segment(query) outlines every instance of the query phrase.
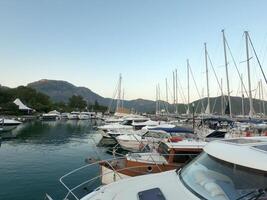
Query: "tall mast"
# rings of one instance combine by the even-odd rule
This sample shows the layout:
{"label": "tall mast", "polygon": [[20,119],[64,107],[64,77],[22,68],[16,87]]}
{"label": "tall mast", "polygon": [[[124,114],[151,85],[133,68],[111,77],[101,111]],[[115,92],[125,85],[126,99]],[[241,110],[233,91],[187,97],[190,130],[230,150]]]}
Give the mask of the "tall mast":
{"label": "tall mast", "polygon": [[262,80],[260,80],[261,90],[261,98],[262,102],[263,114],[265,117],[265,104],[263,92],[263,86],[262,88],[263,84],[262,86]]}
{"label": "tall mast", "polygon": [[188,102],[186,103],[188,103],[187,114],[190,114],[190,106],[189,108],[190,104],[190,92],[189,77],[189,61],[187,58],[187,78],[188,84],[187,82],[188,95],[188,99],[187,97]]}
{"label": "tall mast", "polygon": [[243,86],[244,88],[243,83],[243,76],[241,73],[241,93],[242,97],[241,101],[242,109],[242,116],[246,115],[245,114],[244,105],[244,99]]}
{"label": "tall mast", "polygon": [[123,109],[124,105],[124,98],[125,92],[123,87],[122,100],[121,106]]}
{"label": "tall mast", "polygon": [[248,31],[243,32],[245,33],[246,47],[247,64],[248,78],[249,95],[249,102],[250,106],[249,117],[252,117],[254,113],[253,104],[252,96],[251,87],[250,71],[250,64],[249,59],[250,61],[249,52],[249,48],[248,44],[249,40]]}
{"label": "tall mast", "polygon": [[230,117],[232,117],[232,109],[231,102],[230,89],[229,82],[228,67],[227,55],[226,50],[226,41],[225,34],[224,30],[222,30],[223,38],[224,54],[225,65],[226,73],[227,86],[228,98],[229,109],[230,113]]}
{"label": "tall mast", "polygon": [[175,69],[175,78],[176,92],[176,112],[178,115],[178,80],[177,73],[177,69]]}
{"label": "tall mast", "polygon": [[161,107],[160,103],[161,99],[160,92],[160,86],[158,83],[158,101],[159,99],[158,104],[158,112],[161,113]]}
{"label": "tall mast", "polygon": [[119,77],[118,92],[117,104],[117,108],[116,108],[118,112],[119,107],[120,109],[121,99],[121,87],[122,77],[120,73]]}
{"label": "tall mast", "polygon": [[221,77],[221,115],[224,115],[224,102],[223,89],[222,90],[223,86],[223,80]]}
{"label": "tall mast", "polygon": [[165,78],[166,84],[166,111],[168,114],[168,85],[167,78]]}
{"label": "tall mast", "polygon": [[210,114],[210,103],[209,88],[209,83],[208,68],[208,62],[207,51],[207,47],[206,43],[204,43],[205,49],[205,57],[206,73],[207,89],[207,104],[206,113],[209,114]]}
{"label": "tall mast", "polygon": [[174,114],[175,112],[176,100],[175,87],[175,73],[173,70],[173,100],[174,110]]}
{"label": "tall mast", "polygon": [[258,93],[259,97],[258,95],[259,103],[258,102],[259,106],[259,114],[263,114],[262,113],[261,105],[262,107],[261,102],[261,84],[259,80],[258,83]]}
{"label": "tall mast", "polygon": [[157,116],[158,112],[158,86],[156,84],[156,109],[155,113]]}

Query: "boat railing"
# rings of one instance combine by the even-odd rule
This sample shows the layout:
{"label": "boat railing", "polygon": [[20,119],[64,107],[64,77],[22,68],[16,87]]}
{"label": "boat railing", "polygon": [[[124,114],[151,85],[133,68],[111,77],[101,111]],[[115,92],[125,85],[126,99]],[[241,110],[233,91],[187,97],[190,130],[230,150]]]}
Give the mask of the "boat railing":
{"label": "boat railing", "polygon": [[[139,175],[143,175],[151,173],[150,171],[144,170],[139,170],[143,168],[146,169],[149,167],[146,165],[131,166],[129,167],[115,168],[113,164],[114,164],[114,161],[118,162],[120,160],[125,159],[125,156],[121,157],[114,157],[110,159],[102,160],[98,161],[85,165],[70,172],[66,174],[59,179],[60,182],[64,187],[67,191],[67,193],[64,198],[64,200],[67,200],[70,196],[76,200],[80,200],[77,194],[75,194],[75,190],[95,181],[102,178],[102,177],[107,176],[110,174],[113,174],[113,182],[123,179],[123,178],[120,173],[121,172],[127,170],[131,171],[132,172],[138,172]],[[68,186],[65,182],[65,179],[70,176],[80,171],[85,169],[97,165],[102,165],[106,166],[111,170],[109,171],[104,173],[100,173],[99,175],[93,177],[93,178],[86,180],[79,184],[73,187]],[[148,160],[152,163],[148,163],[149,166],[153,165],[158,167],[160,173],[162,170],[156,161],[154,159],[152,160]],[[168,166],[171,166],[176,167],[178,166],[174,164],[176,163],[169,163]],[[189,155],[187,154],[178,154],[181,155]],[[138,159],[138,161],[143,161],[141,160],[143,159]],[[142,160],[144,161],[148,161],[147,159]],[[97,189],[100,187],[96,187],[95,191]],[[170,155],[176,155],[174,154],[167,154]],[[158,156],[162,155],[164,154],[158,154],[160,155]],[[91,192],[94,190],[90,191]]]}
{"label": "boat railing", "polygon": [[94,177],[90,179],[83,182],[76,186],[71,188],[67,186],[67,185],[64,181],[65,178],[68,177],[73,174],[86,168],[93,167],[91,166],[102,164],[104,163],[108,165],[112,170],[112,172],[115,172],[118,177],[121,178],[121,176],[119,175],[111,164],[112,161],[124,158],[125,157],[119,158],[121,157],[117,157],[115,158],[108,159],[106,160],[102,160],[85,165],[70,172],[66,174],[59,179],[60,182],[67,190],[68,191],[66,196],[65,196],[64,200],[68,200],[67,199],[70,195],[77,200],[79,200],[79,199],[75,193],[74,195],[74,190],[75,190],[88,183],[98,179],[99,178],[106,174],[102,174]]}

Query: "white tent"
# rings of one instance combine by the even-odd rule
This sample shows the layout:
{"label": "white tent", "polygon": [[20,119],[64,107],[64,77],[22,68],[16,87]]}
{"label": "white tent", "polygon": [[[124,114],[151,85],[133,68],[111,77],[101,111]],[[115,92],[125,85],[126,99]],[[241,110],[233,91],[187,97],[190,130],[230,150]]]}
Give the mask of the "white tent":
{"label": "white tent", "polygon": [[29,111],[33,111],[34,110],[28,107],[24,104],[22,103],[20,99],[16,98],[18,99],[15,99],[13,103],[17,105],[19,108],[19,110]]}

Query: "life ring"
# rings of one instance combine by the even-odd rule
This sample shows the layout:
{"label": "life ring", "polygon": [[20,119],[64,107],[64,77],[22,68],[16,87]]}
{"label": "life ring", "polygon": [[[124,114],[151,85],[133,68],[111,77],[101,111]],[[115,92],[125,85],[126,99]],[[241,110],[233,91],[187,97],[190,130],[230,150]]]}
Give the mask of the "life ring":
{"label": "life ring", "polygon": [[183,140],[183,138],[178,136],[174,136],[169,138],[168,137],[168,142],[178,142]]}

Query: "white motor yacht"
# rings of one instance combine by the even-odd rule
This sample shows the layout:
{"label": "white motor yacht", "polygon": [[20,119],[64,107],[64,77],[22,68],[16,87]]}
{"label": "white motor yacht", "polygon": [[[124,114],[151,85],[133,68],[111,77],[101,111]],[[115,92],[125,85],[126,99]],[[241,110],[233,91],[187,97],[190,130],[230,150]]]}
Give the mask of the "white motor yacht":
{"label": "white motor yacht", "polygon": [[68,114],[68,119],[71,120],[76,120],[80,118],[78,117],[80,113],[81,112],[76,112],[74,111]]}
{"label": "white motor yacht", "polygon": [[9,131],[15,128],[23,122],[21,122],[16,120],[10,119],[0,118],[0,131]]}
{"label": "white motor yacht", "polygon": [[90,194],[84,196],[81,200],[154,200],[194,200],[201,199],[224,200],[262,200],[267,198],[267,137],[258,137],[248,138],[240,138],[214,141],[209,143],[204,147],[204,151],[195,159],[180,170],[174,170],[161,173],[141,176],[126,179],[115,182],[98,188]]}
{"label": "white motor yacht", "polygon": [[168,133],[163,131],[148,131],[142,134],[127,134],[121,135],[116,137],[116,139],[121,148],[122,148],[129,151],[136,152],[137,152],[147,147],[147,145],[151,146],[156,148],[160,142],[167,139],[171,137],[172,136]]}
{"label": "white motor yacht", "polygon": [[133,129],[133,124],[135,123],[139,123],[149,121],[149,118],[139,117],[126,117],[128,118],[123,118],[125,119],[121,122],[114,123],[110,123],[102,126],[100,126],[97,128],[105,132],[110,131],[122,130],[126,130]]}

